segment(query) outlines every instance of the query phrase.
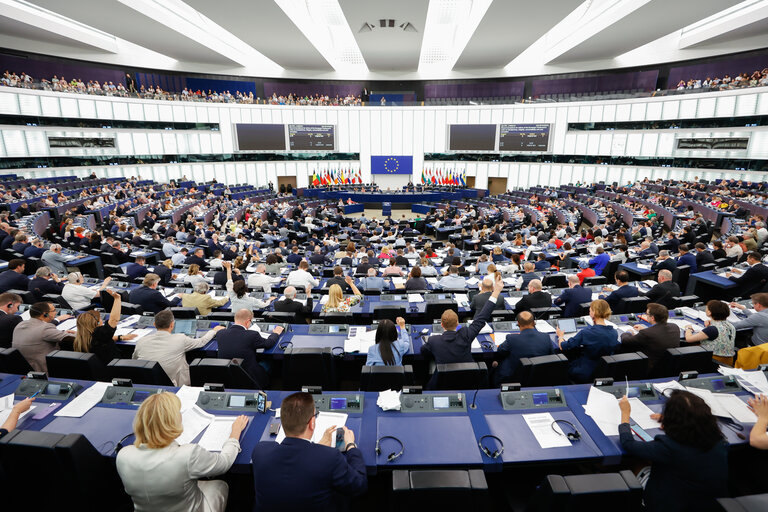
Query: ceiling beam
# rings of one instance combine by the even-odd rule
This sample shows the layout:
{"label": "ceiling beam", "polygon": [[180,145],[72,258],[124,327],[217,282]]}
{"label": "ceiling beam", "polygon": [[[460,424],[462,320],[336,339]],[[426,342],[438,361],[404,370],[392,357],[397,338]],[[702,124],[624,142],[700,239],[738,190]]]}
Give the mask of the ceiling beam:
{"label": "ceiling beam", "polygon": [[680,32],[680,37],[678,45],[679,49],[685,49],[752,24],[768,17],[768,0],[747,0],[683,28]]}

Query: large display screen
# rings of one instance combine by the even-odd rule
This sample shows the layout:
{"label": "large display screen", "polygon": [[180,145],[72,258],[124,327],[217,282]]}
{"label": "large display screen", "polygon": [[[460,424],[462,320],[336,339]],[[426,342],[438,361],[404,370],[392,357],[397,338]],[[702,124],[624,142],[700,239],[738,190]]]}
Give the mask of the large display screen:
{"label": "large display screen", "polygon": [[256,151],[286,151],[285,132],[285,128],[283,124],[236,124],[236,131],[238,150],[243,151],[253,150]]}
{"label": "large display screen", "polygon": [[499,134],[499,151],[521,151],[544,152],[548,151],[549,147],[550,124],[501,124]]}
{"label": "large display screen", "polygon": [[335,125],[330,125],[288,124],[289,144],[289,149],[293,151],[333,151],[335,148]]}
{"label": "large display screen", "polygon": [[488,124],[468,124],[464,125],[449,125],[449,151],[494,151],[495,147],[496,125]]}
{"label": "large display screen", "polygon": [[704,150],[744,150],[748,149],[749,141],[749,137],[725,137],[723,138],[683,138],[677,139],[677,149]]}

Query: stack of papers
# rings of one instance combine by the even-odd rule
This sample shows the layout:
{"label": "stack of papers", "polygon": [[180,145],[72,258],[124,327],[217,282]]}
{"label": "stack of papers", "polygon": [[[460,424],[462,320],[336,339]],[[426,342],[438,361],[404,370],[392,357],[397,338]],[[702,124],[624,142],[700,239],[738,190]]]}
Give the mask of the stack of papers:
{"label": "stack of papers", "polygon": [[410,303],[415,303],[424,302],[424,298],[419,294],[417,294],[409,293],[407,296],[409,304]]}
{"label": "stack of papers", "polygon": [[140,319],[140,315],[131,315],[122,320],[117,324],[117,328],[119,329],[128,327],[136,323]]}
{"label": "stack of papers", "polygon": [[83,391],[75,398],[55,413],[55,416],[72,417],[78,418],[81,417],[102,400],[106,389],[112,384],[107,382],[96,382],[91,386]]}
{"label": "stack of papers", "polygon": [[434,286],[436,286],[438,283],[438,279],[435,277],[429,277],[425,279],[428,283]]}
{"label": "stack of papers", "polygon": [[385,411],[390,410],[401,410],[401,405],[400,398],[401,392],[388,389],[388,390],[380,392],[377,400],[377,404],[381,409]]}
{"label": "stack of papers", "polygon": [[640,269],[649,270],[651,269],[651,265],[646,264],[636,263],[636,266]]}
{"label": "stack of papers", "polygon": [[730,368],[721,365],[718,370],[722,375],[735,375],[737,379],[744,389],[754,395],[761,394],[768,396],[768,381],[763,371],[746,371],[742,369]]}
{"label": "stack of papers", "polygon": [[182,412],[182,422],[183,432],[176,440],[178,444],[182,445],[191,443],[202,431],[206,429],[213,419],[213,415],[206,412],[196,405],[192,406]]}
{"label": "stack of papers", "polygon": [[209,424],[205,432],[197,444],[209,451],[220,452],[225,442],[231,435],[232,426],[237,417],[231,416],[215,416]]}
{"label": "stack of papers", "polygon": [[202,387],[195,387],[184,385],[177,391],[176,396],[181,400],[181,411],[183,412],[195,405],[198,399],[200,392],[205,389]]}
{"label": "stack of papers", "polygon": [[643,280],[642,283],[643,283],[649,287],[652,288],[658,284],[657,281],[653,280]]}
{"label": "stack of papers", "polygon": [[466,279],[466,281],[467,285],[472,286],[477,285],[480,281],[479,279],[475,277],[473,277]]}
{"label": "stack of papers", "polygon": [[56,328],[61,331],[74,330],[76,330],[76,326],[77,320],[76,318],[72,318],[64,321],[57,325]]}
{"label": "stack of papers", "polygon": [[517,284],[517,279],[509,277],[505,278],[502,279],[503,283],[509,286],[516,286]]}
{"label": "stack of papers", "polygon": [[368,331],[364,328],[350,328],[349,332],[349,336],[344,342],[344,352],[349,353],[355,352],[367,354],[370,348],[375,344],[376,330]]}
{"label": "stack of papers", "polygon": [[391,280],[393,285],[397,288],[402,288],[405,286],[406,280],[405,278],[399,277],[393,277]]}
{"label": "stack of papers", "polygon": [[670,318],[667,322],[677,325],[683,332],[687,326],[691,326],[695,332],[700,332],[704,327],[700,325],[687,320],[683,320],[675,318]]}
{"label": "stack of papers", "polygon": [[706,315],[703,311],[699,311],[688,307],[681,307],[680,310],[686,317],[697,319],[704,321],[708,319]]}

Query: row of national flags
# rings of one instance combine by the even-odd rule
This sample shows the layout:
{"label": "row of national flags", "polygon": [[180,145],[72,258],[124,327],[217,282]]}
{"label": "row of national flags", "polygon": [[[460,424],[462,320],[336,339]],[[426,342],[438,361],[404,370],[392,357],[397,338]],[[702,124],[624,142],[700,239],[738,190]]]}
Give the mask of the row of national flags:
{"label": "row of national flags", "polygon": [[311,179],[311,183],[316,186],[323,185],[356,184],[363,184],[362,173],[360,169],[355,170],[350,168],[344,169],[334,169],[314,170]]}
{"label": "row of national flags", "polygon": [[466,186],[466,170],[445,169],[441,168],[431,168],[422,170],[421,179],[421,184],[445,185]]}

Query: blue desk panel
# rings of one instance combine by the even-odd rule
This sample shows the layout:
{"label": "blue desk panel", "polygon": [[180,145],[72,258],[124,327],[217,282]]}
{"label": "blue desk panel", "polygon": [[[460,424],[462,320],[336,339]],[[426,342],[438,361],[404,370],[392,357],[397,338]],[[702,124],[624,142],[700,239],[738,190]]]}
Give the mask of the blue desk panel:
{"label": "blue desk panel", "polygon": [[133,432],[132,424],[138,408],[115,408],[95,406],[81,418],[61,417],[56,417],[40,431],[63,434],[78,433],[83,434],[100,453],[108,456],[113,455],[117,443],[127,434]]}

